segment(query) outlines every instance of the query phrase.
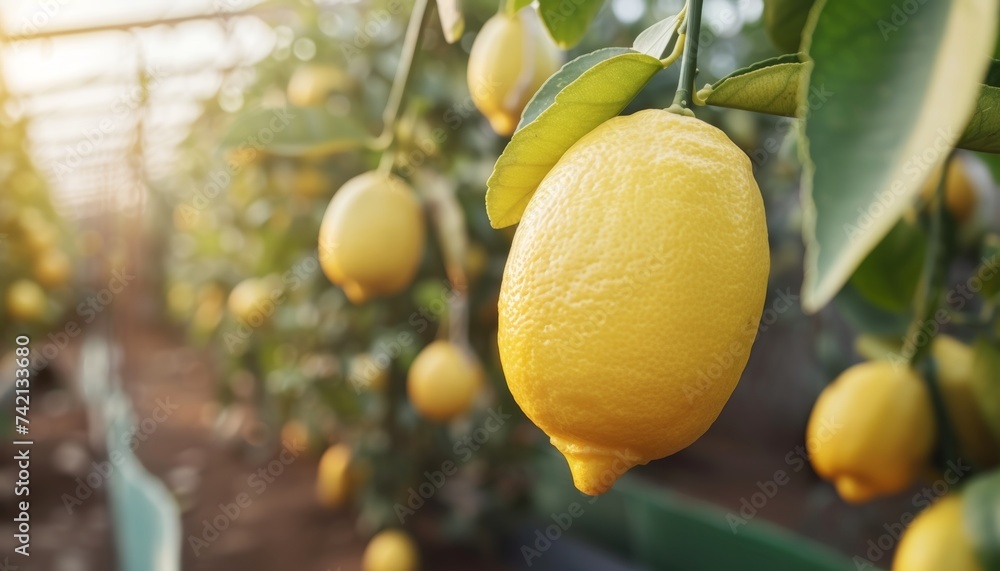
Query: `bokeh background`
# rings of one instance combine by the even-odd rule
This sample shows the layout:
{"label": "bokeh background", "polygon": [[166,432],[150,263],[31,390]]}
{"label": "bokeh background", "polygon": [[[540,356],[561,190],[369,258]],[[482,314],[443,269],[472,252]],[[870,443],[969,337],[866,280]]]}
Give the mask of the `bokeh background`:
{"label": "bokeh background", "polygon": [[[896,540],[893,526],[922,507],[915,499],[925,487],[859,507],[846,505],[811,469],[803,449],[806,419],[818,393],[839,372],[861,359],[855,344],[858,329],[905,330],[905,319],[873,310],[848,289],[817,315],[803,316],[799,303],[803,256],[794,121],[741,112],[699,107],[698,116],[719,126],[751,156],[767,208],[772,268],[764,314],[749,364],[731,400],[710,432],[684,452],[634,470],[609,495],[593,500],[574,491],[564,462],[521,414],[506,389],[496,350],[496,300],[512,232],[491,230],[484,210],[485,183],[504,144],[471,103],[465,73],[470,45],[497,3],[475,0],[465,2],[466,33],[450,46],[436,25],[427,30],[397,127],[398,170],[417,188],[432,221],[443,212],[460,213],[458,230],[433,224],[416,282],[399,295],[358,306],[350,303],[316,265],[317,231],[327,204],[345,180],[378,166],[378,153],[318,144],[328,132],[378,134],[412,4],[407,0],[316,1],[188,0],[2,0],[0,9],[0,270],[0,346],[3,434],[14,436],[13,352],[17,335],[30,335],[36,365],[31,391],[31,558],[14,557],[17,467],[8,457],[0,462],[0,544],[13,569],[72,571],[131,569],[149,552],[162,570],[354,570],[371,535],[384,528],[404,527],[419,544],[424,568],[432,570],[845,569],[855,556],[887,569]],[[468,340],[487,373],[488,387],[467,416],[443,425],[423,421],[406,401],[405,374],[419,350],[468,318]],[[762,28],[762,0],[706,0],[699,85],[778,52]],[[640,30],[682,8],[681,0],[610,0],[569,58],[604,46],[629,46]],[[267,124],[288,104],[315,119],[315,131],[274,135],[307,148],[307,152],[235,154],[221,149],[241,138],[240,126]],[[346,446],[358,471],[344,506],[324,506],[315,496],[319,458],[332,445]],[[240,283],[283,290],[283,297],[246,333],[231,309],[230,294]],[[466,241],[467,299],[456,300],[442,251],[451,231]],[[656,78],[626,110],[668,106],[678,77],[673,69]],[[373,363],[387,374],[374,383],[356,380]],[[449,461],[458,468],[439,481],[437,474]],[[991,197],[994,183],[987,176],[979,191]],[[231,505],[244,495],[250,500],[234,514]]]}

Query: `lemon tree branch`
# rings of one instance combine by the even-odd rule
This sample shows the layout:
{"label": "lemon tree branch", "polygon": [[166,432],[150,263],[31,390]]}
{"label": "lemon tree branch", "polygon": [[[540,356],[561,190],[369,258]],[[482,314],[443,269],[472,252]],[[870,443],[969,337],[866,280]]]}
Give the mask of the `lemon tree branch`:
{"label": "lemon tree branch", "polygon": [[406,33],[398,67],[393,82],[386,107],[383,113],[383,130],[373,145],[377,150],[389,151],[394,141],[396,119],[411,77],[411,70],[413,66],[417,51],[422,42],[424,31],[428,28],[431,12],[429,5],[429,0],[416,0]]}

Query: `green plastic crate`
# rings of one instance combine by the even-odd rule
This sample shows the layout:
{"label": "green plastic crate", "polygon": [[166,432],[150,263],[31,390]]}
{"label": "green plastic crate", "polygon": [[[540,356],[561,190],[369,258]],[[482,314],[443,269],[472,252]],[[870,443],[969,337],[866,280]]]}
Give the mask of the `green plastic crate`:
{"label": "green plastic crate", "polygon": [[685,497],[666,489],[645,483],[626,475],[606,494],[595,499],[582,494],[575,489],[565,460],[556,454],[543,454],[537,462],[541,477],[534,491],[536,509],[543,529],[554,524],[558,518],[569,512],[569,507],[576,502],[582,512],[564,532],[607,550],[623,559],[650,569],[666,571],[709,571],[730,570],[751,571],[841,571],[854,569],[854,563],[840,553],[767,522],[751,520],[734,534],[726,521],[726,512],[717,506]]}

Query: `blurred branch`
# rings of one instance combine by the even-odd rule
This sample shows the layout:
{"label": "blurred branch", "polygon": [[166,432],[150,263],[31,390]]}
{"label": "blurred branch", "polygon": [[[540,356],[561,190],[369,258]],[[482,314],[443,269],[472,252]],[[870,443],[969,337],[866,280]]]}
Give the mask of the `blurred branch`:
{"label": "blurred branch", "polygon": [[[929,238],[922,271],[914,302],[914,318],[904,340],[904,352],[911,347],[913,351],[909,358],[910,366],[919,365],[927,354],[941,325],[935,322],[930,331],[925,331],[926,326],[934,319],[943,299],[948,267],[953,251],[954,222],[947,211],[945,200],[948,167],[954,159],[953,150],[941,167],[941,172],[936,191],[927,208],[927,222]],[[947,409],[939,382],[936,363],[928,360],[922,376],[930,394],[937,427],[939,446],[944,461],[958,459],[958,449],[956,433]]]}
{"label": "blurred branch", "polygon": [[448,329],[448,337],[451,342],[471,352],[469,337],[468,281],[466,267],[469,238],[465,216],[457,197],[455,184],[444,176],[428,171],[418,171],[415,177],[427,204],[430,216],[435,225],[443,260],[452,291],[449,301],[450,307]]}
{"label": "blurred branch", "polygon": [[[928,245],[914,302],[914,317],[904,340],[904,349],[912,347],[913,351],[908,360],[910,364],[919,363],[930,347],[933,336],[922,331],[926,324],[930,321],[940,305],[944,291],[944,283],[947,277],[948,264],[953,248],[952,240],[953,232],[952,224],[945,206],[946,171],[954,155],[954,150],[943,164],[935,194],[928,206]],[[927,337],[925,342],[920,341],[921,334]]]}
{"label": "blurred branch", "polygon": [[383,130],[374,143],[373,148],[387,152],[382,162],[388,160],[391,168],[391,148],[395,139],[395,124],[403,99],[411,78],[411,72],[417,51],[422,42],[424,31],[428,28],[430,15],[429,0],[416,0],[406,33],[399,63],[383,116]]}

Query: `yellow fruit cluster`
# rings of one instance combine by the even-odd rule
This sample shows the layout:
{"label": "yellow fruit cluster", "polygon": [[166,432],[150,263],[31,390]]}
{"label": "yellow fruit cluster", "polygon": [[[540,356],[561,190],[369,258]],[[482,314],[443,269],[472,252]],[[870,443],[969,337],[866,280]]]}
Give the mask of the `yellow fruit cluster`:
{"label": "yellow fruit cluster", "polygon": [[[904,491],[930,470],[930,458],[936,443],[937,427],[930,392],[924,380],[905,363],[870,361],[853,366],[842,374],[821,393],[811,414],[806,434],[811,462],[817,473],[834,484],[841,497],[848,502],[857,503]],[[955,339],[942,334],[934,340],[931,348],[944,405],[958,442],[960,458],[983,467],[994,467],[1000,460],[1000,446],[992,435],[976,402],[972,387],[973,367],[973,349]],[[917,517],[904,535],[892,567],[894,571],[975,570],[981,569],[962,526],[961,495],[954,493],[944,497]]]}
{"label": "yellow fruit cluster", "polygon": [[[843,373],[821,393],[813,409],[807,431],[811,461],[818,474],[834,483],[843,500],[857,503],[905,490],[927,470],[935,443],[936,425],[931,398],[925,382],[917,373],[904,364],[885,361],[871,361],[854,366]],[[932,343],[931,352],[935,359],[944,403],[957,436],[961,457],[984,467],[993,467],[1000,459],[1000,447],[993,437],[976,403],[972,387],[973,350],[953,337],[941,335]]]}
{"label": "yellow fruit cluster", "polygon": [[59,296],[53,293],[68,285],[72,277],[73,269],[70,257],[64,252],[60,243],[60,231],[52,217],[32,206],[24,206],[15,211],[0,214],[0,259],[8,260],[12,267],[6,268],[0,267],[1,277],[14,278],[6,285],[0,278],[0,299],[3,305],[3,313],[13,321],[36,324],[44,322],[50,313],[53,303]]}

